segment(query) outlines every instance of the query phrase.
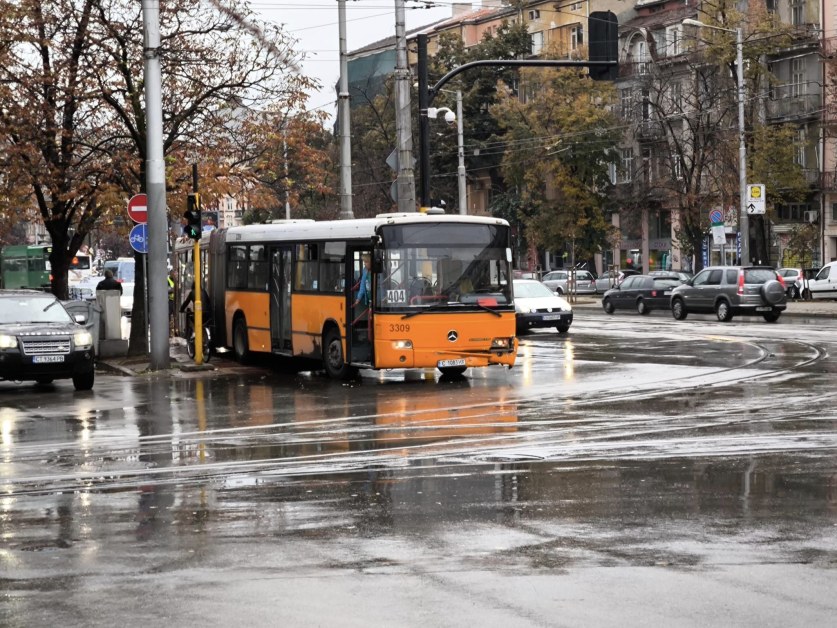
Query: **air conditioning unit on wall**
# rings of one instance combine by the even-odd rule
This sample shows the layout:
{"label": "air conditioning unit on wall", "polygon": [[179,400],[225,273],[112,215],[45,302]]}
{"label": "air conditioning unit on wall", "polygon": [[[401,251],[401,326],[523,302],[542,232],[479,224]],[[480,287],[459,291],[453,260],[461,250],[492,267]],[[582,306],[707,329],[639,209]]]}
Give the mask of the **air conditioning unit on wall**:
{"label": "air conditioning unit on wall", "polygon": [[803,218],[805,222],[812,223],[816,223],[818,220],[818,211],[805,211]]}

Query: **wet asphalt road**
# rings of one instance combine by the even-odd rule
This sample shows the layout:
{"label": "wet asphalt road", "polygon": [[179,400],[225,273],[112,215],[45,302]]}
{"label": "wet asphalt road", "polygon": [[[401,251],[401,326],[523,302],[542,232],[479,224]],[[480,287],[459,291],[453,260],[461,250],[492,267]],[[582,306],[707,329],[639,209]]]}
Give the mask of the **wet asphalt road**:
{"label": "wet asphalt road", "polygon": [[371,374],[349,384],[330,382],[320,375],[230,365],[214,373],[170,373],[132,378],[100,376],[92,393],[74,393],[69,381],[50,386],[0,384],[0,626],[231,625],[346,626],[832,625],[837,607],[837,383],[837,324],[830,321],[764,323],[749,318],[722,325],[708,317],[676,323],[667,314],[606,316],[592,311],[579,315],[569,335],[538,331],[523,338],[517,368],[476,371],[452,382],[424,372]]}

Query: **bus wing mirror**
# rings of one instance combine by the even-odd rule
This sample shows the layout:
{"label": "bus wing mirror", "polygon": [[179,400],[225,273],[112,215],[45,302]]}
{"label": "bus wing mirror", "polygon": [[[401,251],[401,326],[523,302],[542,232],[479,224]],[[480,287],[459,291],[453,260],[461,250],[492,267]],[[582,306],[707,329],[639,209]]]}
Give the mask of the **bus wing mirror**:
{"label": "bus wing mirror", "polygon": [[379,273],[383,272],[384,260],[383,251],[379,249],[375,249],[373,253],[372,266],[372,271],[375,273]]}

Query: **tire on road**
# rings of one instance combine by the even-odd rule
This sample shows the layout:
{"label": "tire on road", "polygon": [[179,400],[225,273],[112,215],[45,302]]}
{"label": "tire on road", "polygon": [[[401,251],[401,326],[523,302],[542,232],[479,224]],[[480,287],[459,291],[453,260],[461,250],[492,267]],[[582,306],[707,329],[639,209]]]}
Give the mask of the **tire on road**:
{"label": "tire on road", "polygon": [[613,314],[615,308],[613,304],[609,298],[605,297],[602,301],[602,306],[606,314]]}
{"label": "tire on road", "polygon": [[720,299],[716,304],[715,308],[716,316],[720,322],[728,322],[732,321],[733,317],[733,313],[729,302],[724,299]]}
{"label": "tire on road", "polygon": [[781,312],[777,311],[772,311],[770,312],[765,312],[763,315],[764,320],[769,323],[774,323],[780,318]]}
{"label": "tire on road", "polygon": [[248,362],[251,356],[249,348],[249,342],[247,334],[247,329],[246,320],[242,315],[235,319],[233,330],[233,351],[235,359],[240,363],[245,364]]}
{"label": "tire on road", "polygon": [[688,314],[685,304],[682,299],[674,299],[671,303],[671,309],[674,320],[685,320]]}
{"label": "tire on road", "polygon": [[339,332],[336,328],[332,327],[325,332],[323,343],[323,361],[326,372],[332,379],[344,380],[349,379],[357,374],[357,369],[346,363],[341,336]]}
{"label": "tire on road", "polygon": [[644,300],[643,298],[638,299],[636,304],[637,312],[641,315],[647,315],[651,312]]}

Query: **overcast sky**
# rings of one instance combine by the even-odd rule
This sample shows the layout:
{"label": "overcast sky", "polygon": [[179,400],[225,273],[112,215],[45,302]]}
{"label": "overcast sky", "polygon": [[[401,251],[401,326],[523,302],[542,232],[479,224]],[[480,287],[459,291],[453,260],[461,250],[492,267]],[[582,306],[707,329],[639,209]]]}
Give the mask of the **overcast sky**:
{"label": "overcast sky", "polygon": [[[305,74],[317,78],[322,86],[321,90],[310,97],[309,108],[321,108],[333,118],[336,113],[336,97],[334,86],[339,79],[339,41],[337,0],[252,0],[251,7],[268,21],[283,25],[285,31],[298,40],[297,49],[306,53],[307,58],[303,67]],[[395,30],[394,0],[346,0],[347,24],[347,44],[350,51],[394,34]],[[451,16],[451,5],[453,0],[413,1],[407,0],[405,13],[408,30]],[[432,8],[418,8],[431,4]]]}

